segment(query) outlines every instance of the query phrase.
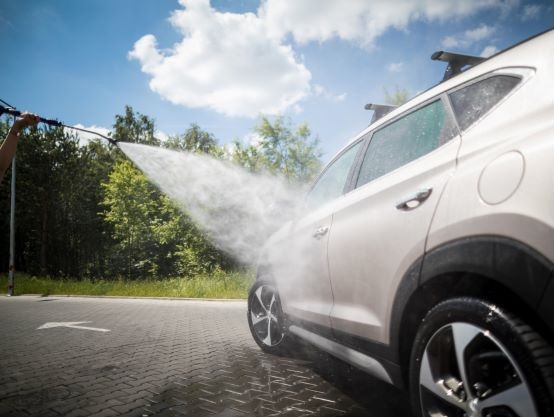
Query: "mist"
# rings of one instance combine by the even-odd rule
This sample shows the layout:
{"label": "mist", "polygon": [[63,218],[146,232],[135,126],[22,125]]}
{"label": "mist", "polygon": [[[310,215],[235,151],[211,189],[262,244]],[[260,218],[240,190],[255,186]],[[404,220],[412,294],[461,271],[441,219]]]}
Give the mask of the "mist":
{"label": "mist", "polygon": [[214,244],[232,255],[243,263],[254,264],[264,243],[271,234],[294,216],[299,206],[303,202],[304,190],[290,185],[284,178],[263,173],[252,173],[228,161],[219,160],[205,154],[196,154],[171,150],[139,144],[119,142],[120,148],[149,179],[153,183],[168,196],[205,231]]}

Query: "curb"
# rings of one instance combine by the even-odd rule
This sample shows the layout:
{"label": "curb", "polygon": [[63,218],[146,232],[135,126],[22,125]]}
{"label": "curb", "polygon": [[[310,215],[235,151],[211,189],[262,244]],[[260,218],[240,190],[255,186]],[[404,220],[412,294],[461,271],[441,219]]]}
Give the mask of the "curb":
{"label": "curb", "polygon": [[43,295],[41,294],[18,294],[20,295],[11,296],[3,295],[4,297],[9,298],[15,297],[15,298],[24,296],[27,297],[32,297],[45,298],[54,297],[63,298],[61,297],[70,298],[86,298],[121,299],[129,299],[160,300],[183,301],[196,301],[219,302],[245,302],[247,299],[234,299],[202,298],[173,297],[159,297],[137,296],[124,296],[92,295],[76,295],[60,294],[62,295],[54,294]]}

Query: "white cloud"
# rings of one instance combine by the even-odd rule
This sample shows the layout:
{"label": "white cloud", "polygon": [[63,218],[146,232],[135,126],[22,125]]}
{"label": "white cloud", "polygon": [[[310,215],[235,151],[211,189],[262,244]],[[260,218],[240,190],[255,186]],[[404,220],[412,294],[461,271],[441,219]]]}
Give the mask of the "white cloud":
{"label": "white cloud", "polygon": [[542,6],[537,4],[529,4],[524,6],[523,11],[521,18],[522,21],[525,21],[534,20],[538,18],[541,12],[542,8]]}
{"label": "white cloud", "polygon": [[339,94],[332,96],[332,99],[335,101],[340,102],[345,100],[347,96],[347,93],[341,93],[343,94]]}
{"label": "white cloud", "polygon": [[480,24],[482,25],[474,29],[467,30],[464,34],[467,41],[472,42],[480,41],[489,37],[495,32],[495,28],[484,24]]}
{"label": "white cloud", "polygon": [[397,73],[402,71],[403,69],[404,63],[402,62],[399,62],[395,63],[390,63],[387,67],[388,71],[390,72]]}
{"label": "white cloud", "polygon": [[351,0],[347,1],[333,0],[265,0],[257,13],[266,20],[271,34],[277,37],[283,37],[290,33],[298,43],[305,43],[311,41],[323,42],[335,37],[350,41],[354,41],[365,47],[372,47],[376,38],[391,28],[405,30],[410,22],[417,21],[445,20],[472,15],[485,9],[511,10],[517,5],[517,0],[420,0],[416,1],[404,0],[391,1],[387,0]]}
{"label": "white cloud", "polygon": [[208,0],[179,0],[186,9],[173,12],[170,21],[185,37],[166,54],[158,49],[154,35],[146,35],[137,41],[129,57],[140,61],[143,72],[151,75],[150,88],[172,103],[198,108],[209,108],[225,115],[254,117],[260,113],[277,114],[296,104],[309,94],[311,74],[295,55],[291,46],[283,44],[269,35],[264,21],[254,14],[220,13],[211,8]]}
{"label": "white cloud", "polygon": [[498,16],[502,19],[506,18],[512,11],[518,8],[521,2],[521,0],[504,0],[501,5],[499,5],[498,9],[500,12],[500,16]]}
{"label": "white cloud", "polygon": [[[149,86],[155,92],[172,103],[194,108],[207,108],[228,116],[256,116],[260,113],[275,114],[289,110],[301,112],[300,103],[311,96],[342,101],[346,95],[334,95],[324,91],[317,93],[317,86],[311,85],[311,73],[293,50],[294,42],[303,43],[314,41],[323,42],[333,38],[339,38],[369,49],[373,46],[377,38],[390,29],[406,30],[410,22],[455,19],[472,15],[484,9],[495,9],[502,13],[515,7],[518,0],[402,0],[395,1],[385,0],[262,0],[257,13],[234,13],[217,11],[210,6],[209,0],[178,0],[182,8],[172,12],[170,22],[184,37],[170,49],[159,49],[155,36],[149,33],[138,40],[128,57],[139,61],[143,72],[151,76]],[[487,27],[483,25],[474,32],[465,34],[467,41],[487,35]],[[459,41],[453,37],[442,41],[453,44]]]}
{"label": "white cloud", "polygon": [[457,38],[453,36],[446,36],[446,37],[442,39],[441,43],[444,48],[455,48],[459,46],[460,44],[460,40]]}
{"label": "white cloud", "polygon": [[456,35],[447,36],[442,39],[441,43],[444,48],[466,48],[470,46],[475,43],[488,38],[496,31],[496,28],[485,24],[481,24],[481,25],[475,28],[466,30],[466,31],[460,34]]}
{"label": "white cloud", "polygon": [[487,58],[493,55],[498,52],[498,48],[496,46],[492,45],[487,45],[480,54],[481,57]]}
{"label": "white cloud", "polygon": [[312,93],[313,96],[322,97],[330,101],[339,102],[344,101],[347,95],[346,93],[338,94],[334,94],[326,90],[323,86],[317,84],[313,86]]}
{"label": "white cloud", "polygon": [[[70,134],[75,134],[78,138],[81,145],[86,145],[90,140],[95,139],[102,139],[96,135],[92,133],[84,132],[68,128],[64,128],[65,131]],[[99,133],[99,134],[110,137],[111,130],[104,127],[94,125],[90,126],[85,126],[81,124],[76,124],[75,127],[80,129],[84,129]]]}

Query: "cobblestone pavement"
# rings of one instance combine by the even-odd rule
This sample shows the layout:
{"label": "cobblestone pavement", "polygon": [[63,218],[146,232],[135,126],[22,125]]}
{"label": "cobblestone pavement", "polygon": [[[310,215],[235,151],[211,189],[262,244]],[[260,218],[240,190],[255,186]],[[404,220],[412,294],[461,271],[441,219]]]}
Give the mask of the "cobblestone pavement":
{"label": "cobblestone pavement", "polygon": [[[309,349],[295,358],[276,357],[262,353],[251,338],[246,321],[246,304],[241,302],[46,297],[21,296],[12,298],[0,297],[0,416],[26,415],[41,416],[171,416],[218,417],[269,416],[347,416],[398,417],[409,416],[405,394],[313,349]],[[52,322],[82,322],[75,325],[111,330],[106,332],[71,327],[37,328]]]}

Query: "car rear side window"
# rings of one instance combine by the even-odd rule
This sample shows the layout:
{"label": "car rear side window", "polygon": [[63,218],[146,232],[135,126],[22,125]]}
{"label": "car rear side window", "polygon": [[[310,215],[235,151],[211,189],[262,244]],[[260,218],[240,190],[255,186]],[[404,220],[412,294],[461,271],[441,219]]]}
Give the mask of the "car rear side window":
{"label": "car rear side window", "polygon": [[452,121],[447,115],[442,100],[437,100],[409,114],[377,131],[373,135],[362,164],[356,185],[358,187],[386,174],[432,151],[446,142],[456,135],[456,130]]}
{"label": "car rear side window", "polygon": [[483,116],[497,103],[511,91],[519,82],[520,78],[514,76],[504,75],[498,75],[476,82],[449,94],[454,111],[460,127],[463,131]]}
{"label": "car rear side window", "polygon": [[360,141],[348,149],[333,162],[327,168],[314,185],[307,197],[307,201],[308,207],[316,207],[324,203],[342,195],[351,168],[354,162],[361,143]]}

